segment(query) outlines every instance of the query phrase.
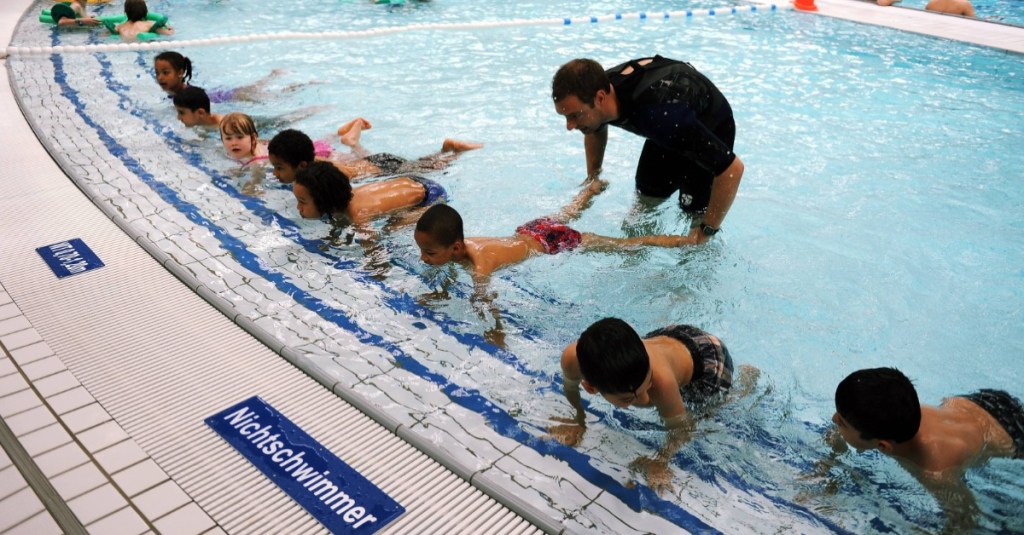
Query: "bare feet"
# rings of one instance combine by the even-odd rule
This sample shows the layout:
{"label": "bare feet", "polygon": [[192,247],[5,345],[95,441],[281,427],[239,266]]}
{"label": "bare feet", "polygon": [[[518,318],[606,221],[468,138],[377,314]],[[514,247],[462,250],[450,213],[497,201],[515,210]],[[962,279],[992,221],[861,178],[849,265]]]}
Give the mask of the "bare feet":
{"label": "bare feet", "polygon": [[338,128],[337,133],[340,137],[340,141],[345,145],[351,147],[359,144],[362,130],[368,130],[372,128],[372,124],[360,116],[349,121]]}
{"label": "bare feet", "polygon": [[483,147],[483,143],[468,142],[446,138],[443,142],[441,152],[461,152],[478,149]]}

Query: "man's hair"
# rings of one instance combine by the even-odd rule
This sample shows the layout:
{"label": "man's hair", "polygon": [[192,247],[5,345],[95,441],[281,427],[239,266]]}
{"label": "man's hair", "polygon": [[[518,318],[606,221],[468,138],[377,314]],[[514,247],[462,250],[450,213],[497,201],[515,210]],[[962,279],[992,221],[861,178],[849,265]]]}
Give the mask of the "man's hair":
{"label": "man's hair", "polygon": [[173,101],[174,106],[186,108],[194,112],[201,109],[209,113],[211,112],[211,103],[208,95],[202,88],[195,86],[189,86],[174,94]]}
{"label": "man's hair", "polygon": [[220,124],[221,135],[226,134],[251,136],[255,135],[258,136],[258,132],[254,122],[250,116],[240,112],[231,112],[224,116]]}
{"label": "man's hair", "polygon": [[298,167],[303,162],[310,163],[315,161],[315,150],[313,142],[307,135],[300,131],[293,129],[287,129],[280,132],[272,138],[268,145],[268,152],[283,161],[294,167]]}
{"label": "man's hair", "polygon": [[583,377],[592,386],[603,393],[614,394],[635,392],[645,381],[650,369],[650,359],[643,342],[637,332],[624,321],[616,318],[604,318],[594,323],[583,332],[576,345],[577,360]]}
{"label": "man's hair", "polygon": [[168,62],[175,71],[183,71],[183,82],[187,84],[190,80],[192,76],[192,65],[189,58],[175,51],[166,51],[155,56],[154,63],[159,60]]}
{"label": "man's hair", "polygon": [[584,104],[592,107],[598,90],[610,91],[611,87],[609,79],[601,65],[592,59],[579,58],[570,61],[559,68],[552,80],[552,98],[556,103],[569,96],[575,96]]}
{"label": "man's hair", "polygon": [[144,20],[148,14],[148,9],[145,0],[126,0],[124,7],[124,11],[128,21],[133,22]]}
{"label": "man's hair", "polygon": [[431,207],[421,216],[417,222],[415,230],[430,235],[440,245],[446,247],[464,239],[463,221],[459,213],[453,208],[444,204],[436,204]]}
{"label": "man's hair", "polygon": [[321,214],[332,214],[344,211],[348,206],[352,198],[352,188],[349,178],[330,162],[314,161],[298,171],[295,177],[295,183],[303,186],[309,191],[314,203]]}
{"label": "man's hair", "polygon": [[901,443],[911,439],[917,434],[921,419],[921,408],[915,388],[907,377],[896,368],[875,368],[860,370],[852,373],[838,384],[835,395],[836,410],[844,420],[859,431],[863,440],[890,440],[896,443]]}

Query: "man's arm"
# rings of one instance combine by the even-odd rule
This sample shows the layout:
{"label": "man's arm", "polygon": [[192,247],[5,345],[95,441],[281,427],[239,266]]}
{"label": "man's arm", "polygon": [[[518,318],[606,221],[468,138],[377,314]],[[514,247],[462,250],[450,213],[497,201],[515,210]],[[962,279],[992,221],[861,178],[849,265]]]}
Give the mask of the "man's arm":
{"label": "man's arm", "polygon": [[[726,170],[714,178],[711,190],[709,202],[702,224],[716,229],[720,228],[735,198],[744,170],[744,165],[738,155]],[[694,238],[697,243],[704,243],[708,238],[698,226],[691,230],[690,237]]]}
{"label": "man's arm", "polygon": [[597,179],[600,175],[608,137],[608,127],[604,126],[591,134],[584,135],[584,141],[587,169],[587,182]]}

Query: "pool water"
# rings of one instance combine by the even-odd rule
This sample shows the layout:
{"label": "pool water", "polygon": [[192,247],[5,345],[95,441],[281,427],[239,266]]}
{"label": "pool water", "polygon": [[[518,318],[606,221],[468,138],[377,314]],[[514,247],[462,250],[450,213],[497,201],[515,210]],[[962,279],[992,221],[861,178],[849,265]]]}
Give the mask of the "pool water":
{"label": "pool water", "polygon": [[[562,62],[583,55],[609,64],[654,53],[690,61],[713,80],[732,103],[738,126],[736,149],[748,171],[720,236],[702,248],[621,253],[575,253],[536,258],[501,273],[491,284],[504,318],[505,350],[486,343],[491,327],[468,302],[469,276],[422,266],[410,230],[373,236],[375,245],[326,244],[327,224],[299,220],[290,191],[270,184],[259,198],[244,196],[218,141],[183,129],[151,76],[151,53],[91,54],[52,60],[93,120],[128,157],[121,162],[167,203],[207,230],[198,249],[226,248],[232,258],[293,300],[252,305],[251,318],[338,375],[347,373],[341,356],[359,343],[375,347],[355,381],[370,383],[377,370],[397,365],[416,376],[427,406],[436,395],[482,414],[497,433],[566,462],[594,484],[605,484],[615,496],[691,530],[778,529],[803,521],[827,531],[936,530],[935,502],[893,463],[876,455],[844,456],[826,477],[808,475],[828,451],[820,436],[829,425],[834,385],[853,369],[895,364],[913,378],[925,403],[987,386],[1019,395],[1024,254],[1020,140],[1024,127],[1024,86],[1020,56],[798,13],[761,11],[755,14],[578,25],[418,31],[340,40],[275,41],[182,50],[196,62],[196,85],[212,87],[248,84],[277,67],[288,72],[271,87],[314,81],[296,93],[214,108],[267,117],[318,105],[327,108],[293,125],[318,138],[353,116],[366,116],[375,126],[363,136],[367,149],[414,157],[436,151],[445,136],[484,142],[438,176],[466,221],[467,235],[504,236],[527,220],[553,212],[572,197],[585,172],[581,135],[567,131],[550,102],[550,77]],[[622,317],[644,332],[674,322],[695,324],[723,338],[736,361],[762,370],[758,391],[700,422],[698,435],[674,459],[675,492],[660,497],[631,485],[626,464],[663,440],[654,411],[619,411],[593,397],[587,438],[577,451],[538,442],[551,416],[570,414],[560,394],[558,355],[588,324],[604,316]],[[393,9],[356,2],[337,5],[346,18],[315,16],[313,3],[266,4],[257,14],[234,3],[153,4],[151,8],[171,15],[181,38],[291,30],[361,29],[418,23],[553,17],[681,8],[677,3],[436,2]],[[638,210],[631,183],[640,140],[613,128],[604,167],[611,184],[574,227],[611,236],[686,232],[689,223],[671,203]],[[1024,499],[1020,463],[997,461],[971,475],[988,530],[1020,531]],[[201,257],[169,229],[170,238],[149,237],[176,257]],[[144,214],[149,192],[122,188],[125,204]],[[447,280],[452,283],[448,300],[424,299]],[[96,38],[61,33],[54,42],[76,44]],[[210,28],[214,18],[233,24]]]}

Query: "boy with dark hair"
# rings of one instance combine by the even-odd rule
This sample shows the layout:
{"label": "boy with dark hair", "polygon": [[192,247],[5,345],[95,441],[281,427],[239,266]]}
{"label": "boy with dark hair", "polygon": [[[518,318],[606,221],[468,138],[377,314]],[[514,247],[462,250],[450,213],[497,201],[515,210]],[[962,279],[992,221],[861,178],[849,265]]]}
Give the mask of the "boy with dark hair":
{"label": "boy with dark hair", "polygon": [[[477,296],[482,295],[491,274],[498,269],[520,262],[536,254],[555,254],[577,248],[621,249],[637,245],[676,247],[686,243],[687,237],[657,235],[626,238],[616,238],[578,232],[565,223],[577,218],[607,183],[602,181],[596,181],[581,190],[571,202],[555,215],[535,219],[517,228],[514,237],[463,237],[461,217],[452,207],[437,205],[429,208],[417,222],[414,238],[421,252],[421,260],[430,265],[440,266],[452,262],[460,264],[470,270],[477,285]],[[438,232],[437,228],[457,228],[458,235]]]}
{"label": "boy with dark hair", "polygon": [[188,127],[218,128],[223,117],[219,114],[211,114],[211,102],[206,92],[201,87],[189,86],[173,94],[173,104],[176,110],[178,120]]}
{"label": "boy with dark hair", "polygon": [[[696,327],[685,325],[673,325],[653,331],[641,338],[635,330],[620,318],[605,318],[594,323],[583,332],[579,339],[568,346],[562,353],[561,364],[565,396],[576,412],[573,419],[553,418],[562,424],[547,429],[555,439],[572,447],[579,443],[586,429],[585,412],[581,401],[580,384],[589,394],[599,394],[618,408],[636,407],[656,407],[669,433],[666,442],[653,458],[639,457],[631,466],[646,473],[648,485],[657,492],[671,488],[671,474],[667,464],[679,448],[689,440],[695,424],[686,407],[708,407],[724,401],[733,383],[733,361],[725,345],[716,337]],[[742,366],[739,374],[745,390],[752,387],[758,372],[750,366]]]}
{"label": "boy with dark hair", "polygon": [[859,451],[876,449],[894,458],[931,492],[946,513],[950,529],[967,530],[974,525],[977,508],[974,497],[964,481],[965,470],[994,457],[1024,458],[1024,409],[1020,401],[1004,391],[984,389],[972,394],[946,398],[938,407],[920,404],[915,388],[908,378],[894,367],[857,370],[839,383],[835,395],[836,412],[832,417],[843,440]]}

